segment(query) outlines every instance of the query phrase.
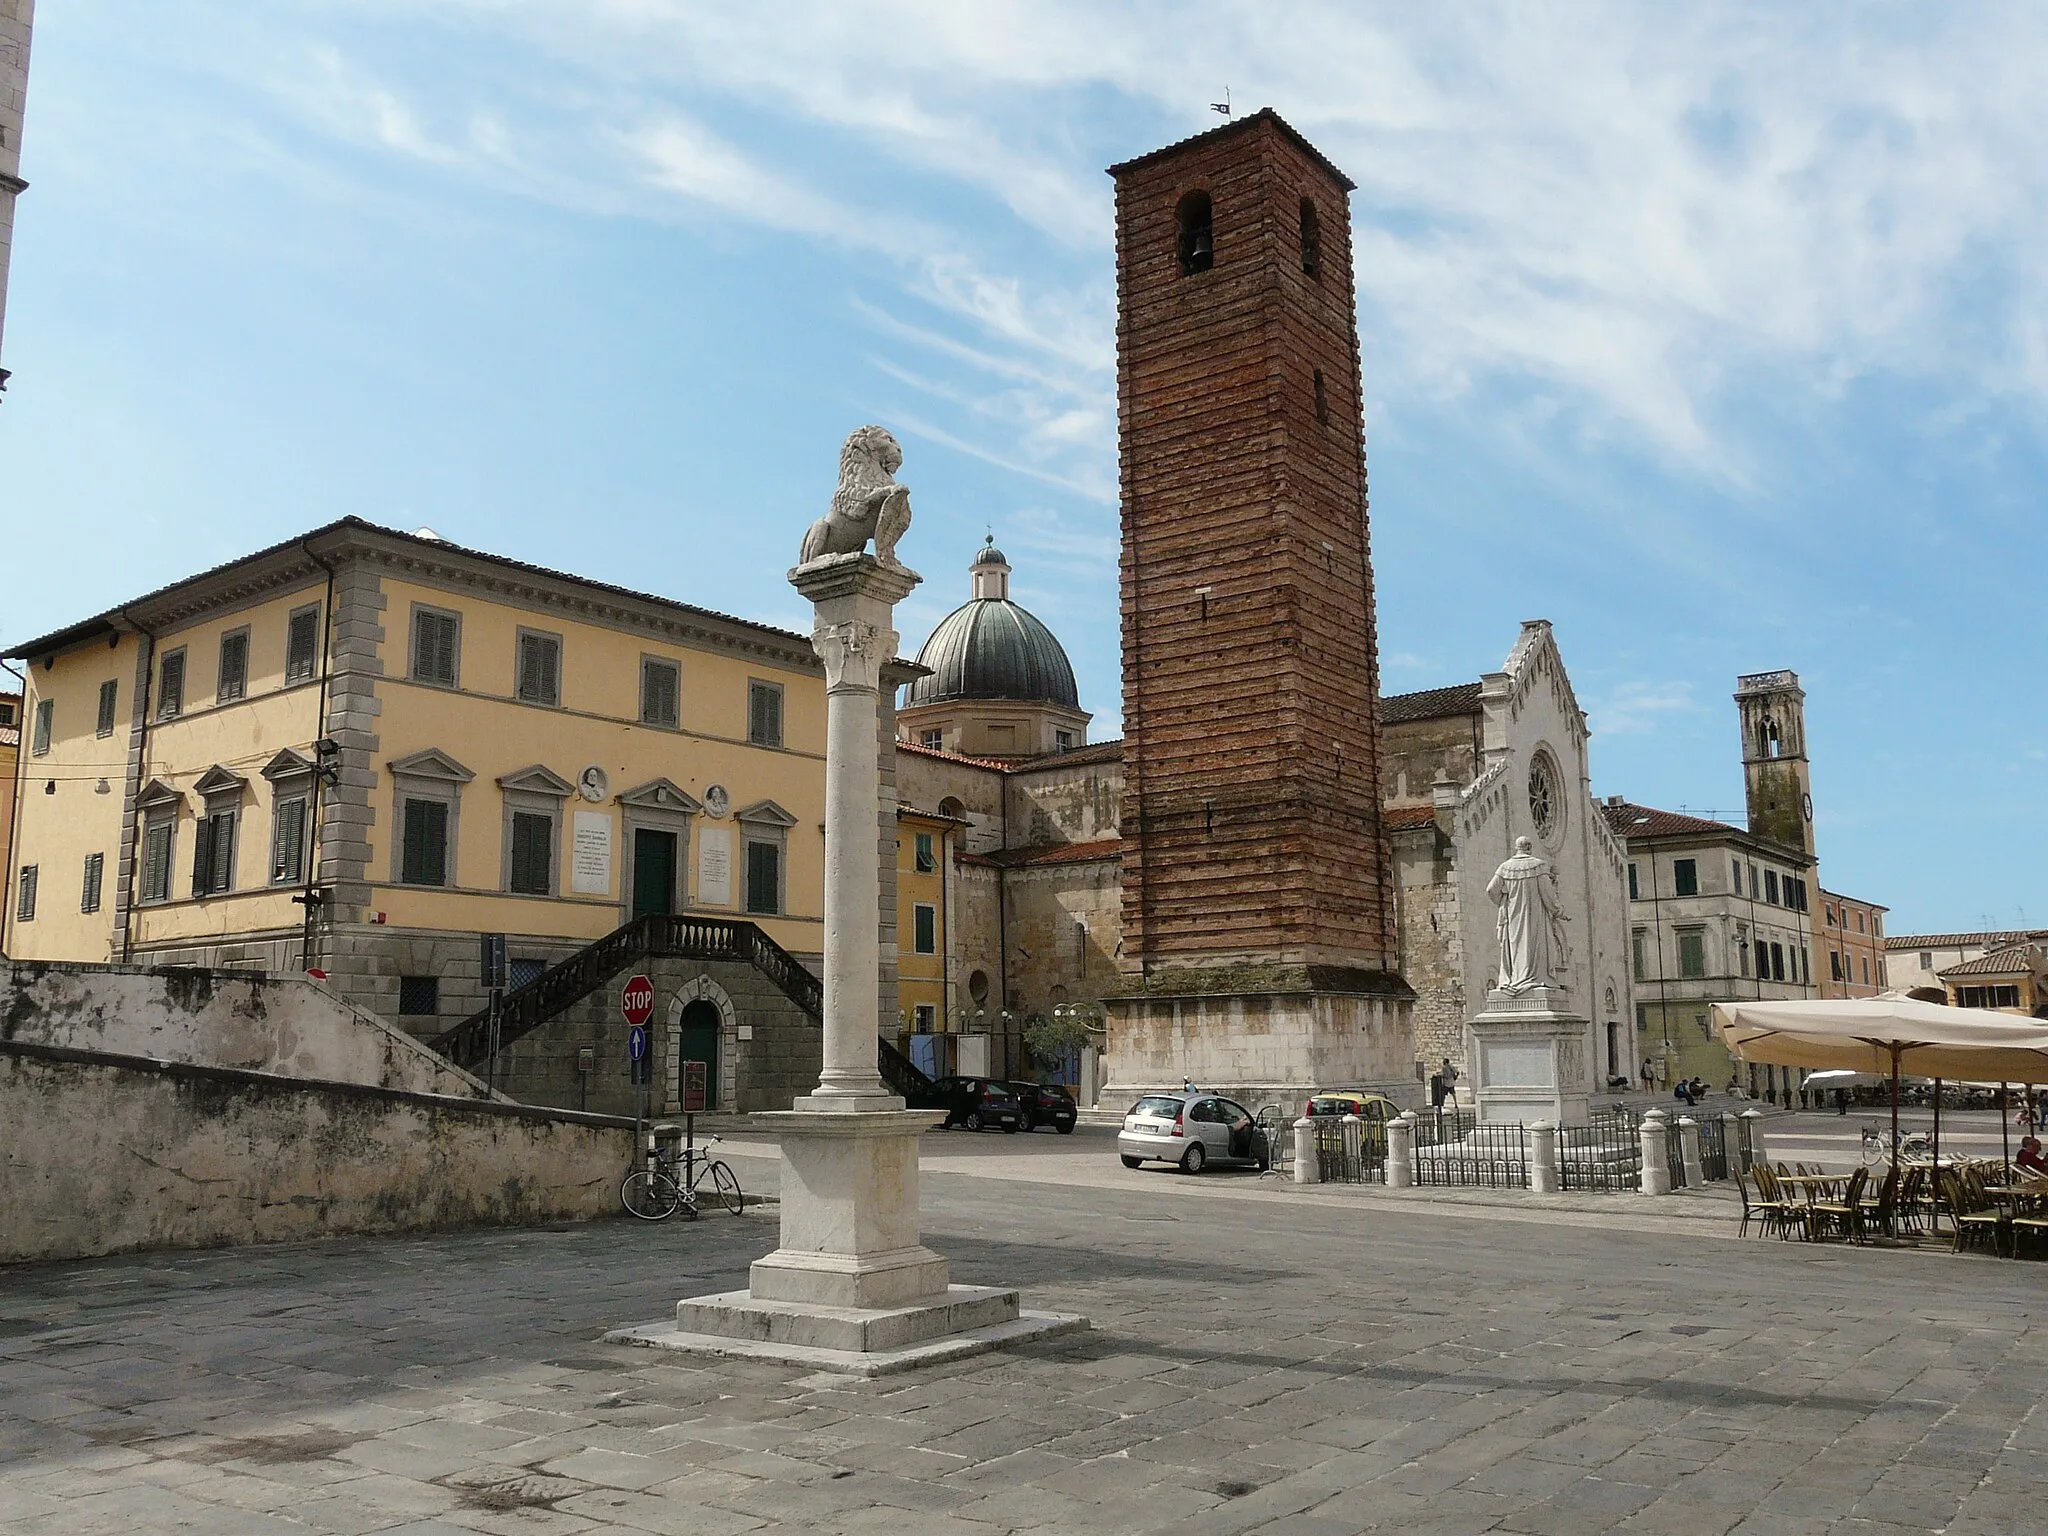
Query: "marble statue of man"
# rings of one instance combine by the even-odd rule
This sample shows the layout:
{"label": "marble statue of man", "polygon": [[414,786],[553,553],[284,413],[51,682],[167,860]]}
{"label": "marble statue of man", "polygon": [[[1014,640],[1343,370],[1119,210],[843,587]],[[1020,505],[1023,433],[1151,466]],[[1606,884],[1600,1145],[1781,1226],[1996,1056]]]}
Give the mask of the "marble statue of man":
{"label": "marble statue of man", "polygon": [[1526,836],[1516,838],[1514,854],[1497,868],[1487,887],[1487,895],[1498,906],[1497,927],[1500,957],[1497,990],[1517,996],[1535,987],[1551,985],[1553,977],[1567,967],[1565,917],[1555,869],[1550,862],[1533,853],[1531,840]]}

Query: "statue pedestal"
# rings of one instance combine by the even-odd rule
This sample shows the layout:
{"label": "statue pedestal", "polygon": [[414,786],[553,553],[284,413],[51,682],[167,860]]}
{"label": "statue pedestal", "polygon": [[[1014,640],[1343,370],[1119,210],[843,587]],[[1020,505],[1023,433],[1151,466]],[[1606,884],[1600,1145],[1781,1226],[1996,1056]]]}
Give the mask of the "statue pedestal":
{"label": "statue pedestal", "polygon": [[818,1086],[790,1111],[751,1117],[779,1134],[782,1156],[780,1246],[751,1266],[748,1289],[684,1299],[674,1321],[612,1330],[606,1341],[704,1354],[759,1358],[872,1376],[981,1352],[1017,1339],[1084,1328],[1084,1318],[1022,1311],[1017,1290],[951,1285],[948,1262],[919,1241],[918,1138],[942,1115],[911,1111],[883,1084],[877,1069],[880,869],[884,827],[893,839],[895,806],[881,803],[879,689],[897,644],[891,610],[919,581],[915,573],[863,553],[824,554],[791,572],[790,580],[816,607],[813,643],[826,673],[827,715],[822,1073]]}
{"label": "statue pedestal", "polygon": [[1535,987],[1519,994],[1490,991],[1483,1011],[1467,1023],[1473,1042],[1474,1089],[1480,1123],[1531,1123],[1541,1120],[1560,1126],[1583,1126],[1589,1122],[1591,1107],[1584,1060],[1588,1021],[1568,1008],[1569,999],[1559,988]]}

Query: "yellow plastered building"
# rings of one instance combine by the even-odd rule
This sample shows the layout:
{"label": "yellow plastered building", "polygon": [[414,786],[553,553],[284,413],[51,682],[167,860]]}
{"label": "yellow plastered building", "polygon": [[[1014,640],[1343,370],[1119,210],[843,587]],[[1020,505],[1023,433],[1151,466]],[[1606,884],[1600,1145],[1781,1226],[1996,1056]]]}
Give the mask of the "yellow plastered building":
{"label": "yellow plastered building", "polygon": [[[822,943],[825,686],[809,637],[349,518],[165,588],[15,649],[28,675],[12,810],[16,822],[1,947],[12,958],[322,971],[345,998],[428,1036],[484,1006],[479,936],[505,934],[513,986],[644,912],[748,919],[815,972]],[[882,1017],[896,1018],[894,861],[884,861]],[[883,741],[893,739],[892,687],[883,691]],[[886,764],[882,825],[894,825]]]}

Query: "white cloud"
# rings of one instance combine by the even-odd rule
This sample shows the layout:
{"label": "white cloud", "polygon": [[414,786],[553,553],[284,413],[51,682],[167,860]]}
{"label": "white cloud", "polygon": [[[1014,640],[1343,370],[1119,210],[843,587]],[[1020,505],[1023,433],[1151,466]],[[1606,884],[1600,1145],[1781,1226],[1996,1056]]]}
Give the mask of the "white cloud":
{"label": "white cloud", "polygon": [[[1874,371],[1940,375],[1962,396],[2018,393],[2048,404],[2047,94],[2038,90],[2048,11],[1920,6],[1825,12],[1738,7],[1300,6],[1152,2],[1110,11],[1078,1],[796,0],[774,7],[709,7],[682,0],[599,0],[541,7],[518,0],[390,0],[358,11],[462,60],[458,79],[406,93],[333,55],[330,73],[354,86],[301,104],[333,128],[413,158],[578,200],[662,215],[638,195],[647,185],[777,229],[862,245],[900,260],[904,292],[973,327],[984,347],[1101,380],[1111,368],[1107,159],[1213,124],[1204,107],[1228,84],[1241,108],[1271,101],[1355,176],[1358,272],[1374,391],[1459,396],[1494,378],[1556,391],[1559,431],[1629,441],[1739,490],[1752,466],[1726,422],[1761,366],[1824,399]],[[1013,420],[1029,460],[1053,450],[1105,462],[1111,447],[1065,375]],[[1006,248],[1006,220],[1073,254],[1061,261]],[[904,213],[920,192],[952,222],[941,230]]]}
{"label": "white cloud", "polygon": [[1699,714],[1702,709],[1690,683],[1682,681],[1633,681],[1616,685],[1588,709],[1589,724],[1594,734],[1617,735],[1653,734],[1672,718]]}

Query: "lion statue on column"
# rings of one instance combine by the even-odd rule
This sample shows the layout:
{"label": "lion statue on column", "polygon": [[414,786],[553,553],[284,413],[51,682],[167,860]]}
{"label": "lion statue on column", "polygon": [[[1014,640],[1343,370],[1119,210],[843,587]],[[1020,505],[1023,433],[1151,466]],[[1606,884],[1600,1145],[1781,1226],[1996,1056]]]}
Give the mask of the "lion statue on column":
{"label": "lion statue on column", "polygon": [[841,452],[839,480],[827,514],[809,526],[801,547],[800,564],[829,555],[861,553],[871,537],[882,565],[899,566],[895,553],[897,543],[912,521],[908,490],[892,478],[902,462],[902,450],[892,434],[878,425],[867,425],[853,432],[846,440]]}

